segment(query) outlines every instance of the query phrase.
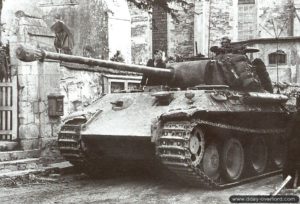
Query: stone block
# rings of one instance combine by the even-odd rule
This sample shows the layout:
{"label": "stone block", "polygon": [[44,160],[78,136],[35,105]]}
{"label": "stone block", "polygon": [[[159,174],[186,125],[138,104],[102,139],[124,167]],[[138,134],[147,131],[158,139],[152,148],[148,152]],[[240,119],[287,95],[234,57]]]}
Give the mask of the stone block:
{"label": "stone block", "polygon": [[41,139],[37,138],[34,138],[30,139],[24,139],[20,140],[20,145],[23,150],[31,150],[39,148],[39,140]]}
{"label": "stone block", "polygon": [[19,111],[20,109],[19,114],[20,124],[26,124],[35,123],[36,119],[35,121],[35,116],[33,112],[32,105],[30,102],[22,101],[20,101],[19,104]]}
{"label": "stone block", "polygon": [[26,80],[27,80],[25,76],[26,75],[18,75],[18,83],[20,88],[23,89],[26,85]]}
{"label": "stone block", "polygon": [[18,169],[18,167],[14,164],[6,164],[8,165],[4,165],[5,170],[13,171],[17,171]]}
{"label": "stone block", "polygon": [[59,62],[39,62],[40,69],[43,69],[44,74],[47,75],[60,75],[60,69],[61,71],[60,64]]}
{"label": "stone block", "polygon": [[32,102],[32,107],[34,115],[35,114],[39,114],[40,109],[39,108],[39,103],[41,102],[36,101],[34,102]]}
{"label": "stone block", "polygon": [[23,91],[23,89],[29,89],[29,91],[35,91],[37,94],[38,83],[38,79],[37,75],[28,75],[24,74],[26,75],[18,75],[18,82],[21,90]]}
{"label": "stone block", "polygon": [[[280,82],[285,82],[289,83],[293,82],[291,80],[291,69],[289,68],[278,68],[278,70],[279,78]],[[269,73],[271,80],[276,82],[277,80],[277,68],[273,67],[272,68],[268,67],[267,70]]]}
{"label": "stone block", "polygon": [[59,120],[55,122],[52,121],[47,123],[42,123],[41,126],[41,134],[43,138],[57,138],[57,137],[59,130],[60,124],[60,120]]}
{"label": "stone block", "polygon": [[63,158],[60,153],[58,149],[57,142],[57,138],[43,138],[41,148],[41,159],[48,162],[53,163],[53,161],[59,161],[63,160]]}
{"label": "stone block", "polygon": [[17,166],[17,170],[23,170],[27,169],[27,167],[26,163],[18,163]]}
{"label": "stone block", "polygon": [[7,141],[0,141],[0,151],[10,151],[14,150],[18,147],[18,143],[17,142]]}
{"label": "stone block", "polygon": [[39,69],[38,62],[34,61],[35,62],[27,62],[19,61],[18,73],[24,75],[38,75],[39,73]]}
{"label": "stone block", "polygon": [[20,110],[20,112],[19,110],[20,114],[25,113],[32,112],[32,107],[31,102],[30,102],[23,100],[19,100],[19,104],[18,102]]}
{"label": "stone block", "polygon": [[22,159],[29,158],[36,158],[40,156],[40,150],[36,149],[32,150],[28,150],[14,151],[0,152],[0,162],[7,161]]}
{"label": "stone block", "polygon": [[33,162],[34,163],[27,163],[26,165],[26,169],[34,169],[38,168],[38,164]]}
{"label": "stone block", "polygon": [[32,139],[38,138],[39,134],[39,129],[38,124],[23,124],[25,125],[20,125],[19,130],[19,138],[22,140],[29,139],[33,138]]}
{"label": "stone block", "polygon": [[25,75],[25,80],[24,78],[25,83],[25,87],[28,88],[31,92],[31,90],[37,92],[37,91],[39,84],[39,80],[38,75],[33,75],[27,74],[29,75]]}
{"label": "stone block", "polygon": [[21,75],[25,75],[30,74],[31,67],[31,63],[27,62],[29,63],[22,62],[18,67],[18,74]]}
{"label": "stone block", "polygon": [[42,124],[41,127],[41,136],[42,134],[43,138],[47,138],[52,137],[52,130],[53,132],[52,127],[52,125],[50,124]]}

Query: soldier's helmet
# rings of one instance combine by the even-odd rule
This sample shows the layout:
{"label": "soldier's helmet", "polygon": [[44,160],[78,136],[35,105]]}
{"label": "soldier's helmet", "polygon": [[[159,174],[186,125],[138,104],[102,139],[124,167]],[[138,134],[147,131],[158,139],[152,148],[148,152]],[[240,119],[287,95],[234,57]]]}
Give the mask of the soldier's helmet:
{"label": "soldier's helmet", "polygon": [[227,36],[225,36],[221,38],[221,46],[224,47],[228,47],[230,45],[231,41],[229,37]]}

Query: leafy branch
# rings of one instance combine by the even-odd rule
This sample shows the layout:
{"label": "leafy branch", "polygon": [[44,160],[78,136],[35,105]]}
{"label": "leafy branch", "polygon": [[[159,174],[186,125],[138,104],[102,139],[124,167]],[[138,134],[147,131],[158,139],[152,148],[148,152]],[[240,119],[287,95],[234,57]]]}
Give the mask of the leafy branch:
{"label": "leafy branch", "polygon": [[137,8],[150,11],[153,7],[158,7],[162,9],[166,12],[170,14],[174,19],[178,20],[177,17],[177,13],[178,9],[171,5],[173,5],[175,4],[181,7],[186,12],[188,11],[191,5],[191,3],[188,3],[187,0],[126,0],[129,2],[133,3]]}

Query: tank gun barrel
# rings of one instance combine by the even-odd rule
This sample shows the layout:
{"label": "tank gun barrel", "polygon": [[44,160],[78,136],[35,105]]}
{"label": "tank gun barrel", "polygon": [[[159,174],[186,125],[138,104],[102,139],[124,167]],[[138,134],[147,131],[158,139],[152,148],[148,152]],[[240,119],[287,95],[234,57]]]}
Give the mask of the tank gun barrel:
{"label": "tank gun barrel", "polygon": [[206,67],[210,64],[210,60],[205,60],[185,62],[176,63],[170,64],[165,68],[148,67],[148,66],[128,64],[98,59],[79,56],[63,54],[54,52],[47,51],[40,49],[31,48],[20,45],[16,50],[16,57],[22,61],[29,62],[38,60],[42,61],[46,59],[57,60],[65,62],[69,62],[73,63],[84,64],[91,66],[98,66],[117,70],[135,72],[144,74],[148,77],[152,77],[161,81],[171,87],[178,88],[185,88],[195,86],[201,84],[205,84],[205,73]]}
{"label": "tank gun barrel", "polygon": [[174,76],[174,72],[172,68],[159,68],[151,67],[140,65],[127,64],[116,62],[98,59],[79,56],[70,55],[58,53],[47,51],[40,49],[35,49],[27,47],[20,45],[16,50],[16,54],[18,59],[25,62],[30,62],[34,61],[39,60],[49,59],[75,63],[84,64],[92,66],[98,66],[102,67],[115,69],[123,71],[128,71],[142,73],[149,75],[158,75],[163,78],[170,79]]}

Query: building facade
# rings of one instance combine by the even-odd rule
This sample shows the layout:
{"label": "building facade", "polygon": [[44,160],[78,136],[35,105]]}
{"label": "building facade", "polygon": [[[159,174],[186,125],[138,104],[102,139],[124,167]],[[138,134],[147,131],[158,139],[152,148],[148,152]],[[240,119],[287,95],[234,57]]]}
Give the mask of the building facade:
{"label": "building facade", "polygon": [[[300,0],[271,0],[267,1],[259,0],[225,0],[221,1],[215,0],[189,0],[190,5],[185,9],[175,6],[178,10],[177,15],[178,21],[172,18],[168,15],[154,8],[153,13],[153,49],[161,49],[165,51],[167,56],[173,56],[180,55],[184,57],[189,57],[200,53],[209,57],[213,56],[209,49],[211,46],[220,45],[220,40],[223,36],[227,36],[232,39],[232,42],[240,42],[246,45],[256,47],[260,49],[259,53],[253,55],[252,57],[260,57],[264,60],[271,75],[272,80],[293,83],[300,83],[298,66],[299,50],[298,48],[300,32],[299,33],[300,21],[299,13],[300,5]],[[278,64],[279,73],[277,78],[277,63],[274,67],[274,60],[269,61],[269,55],[272,57],[277,50],[281,50],[285,52],[286,57],[284,62]]]}
{"label": "building facade", "polygon": [[[140,57],[132,58],[131,51],[138,52],[137,46],[146,53],[151,53],[149,44],[140,39],[149,31],[149,17],[147,12],[135,13],[130,16],[129,7],[126,0],[116,0],[112,1],[104,0],[81,1],[65,0],[50,1],[46,0],[35,1],[27,0],[22,1],[10,0],[4,2],[2,13],[2,23],[5,25],[2,30],[2,42],[9,45],[10,71],[8,80],[4,81],[0,80],[0,151],[6,151],[8,155],[13,155],[9,151],[22,150],[22,152],[28,152],[35,157],[41,155],[41,151],[47,149],[48,144],[54,144],[57,139],[57,134],[64,118],[72,112],[81,110],[104,94],[123,89],[132,89],[138,86],[142,76],[132,73],[99,67],[45,60],[44,62],[22,62],[16,59],[15,50],[20,44],[56,52],[54,44],[55,33],[51,28],[54,23],[58,21],[63,22],[72,35],[74,44],[71,54],[108,60],[119,50],[122,54],[126,63],[130,63],[133,58],[136,63],[144,63],[148,57],[141,53]],[[53,113],[53,99],[63,100],[63,109],[59,110],[63,116],[59,117]],[[131,24],[132,18],[136,21]],[[130,38],[133,32],[134,37]]]}
{"label": "building facade", "polygon": [[[10,53],[10,77],[8,81],[0,81],[0,95],[10,99],[4,102],[0,100],[0,119],[7,122],[0,122],[0,152],[3,143],[5,150],[22,150],[26,151],[42,149],[48,141],[55,141],[63,118],[49,116],[49,97],[56,96],[63,97],[65,116],[71,113],[82,109],[104,94],[124,89],[132,89],[138,86],[141,76],[136,74],[118,71],[101,67],[92,67],[69,63],[63,63],[51,61],[27,63],[16,60],[15,49],[20,43],[47,50],[55,51],[54,43],[55,35],[51,27],[56,21],[63,21],[72,34],[74,42],[72,53],[76,55],[98,58],[108,60],[119,50],[124,57],[126,63],[146,64],[147,60],[152,57],[152,50],[159,49],[164,51],[167,57],[179,55],[187,58],[201,53],[206,56],[212,56],[208,49],[214,45],[219,45],[220,37],[227,36],[237,42],[261,49],[259,53],[254,53],[248,57],[252,59],[258,57],[263,59],[274,82],[300,83],[300,54],[300,25],[298,13],[300,6],[300,0],[271,0],[267,1],[259,0],[188,0],[189,4],[184,7],[176,5],[172,5],[177,11],[177,17],[173,18],[159,8],[153,8],[152,15],[148,12],[139,10],[125,0],[41,0],[37,1],[25,0],[6,0],[3,7],[2,16],[3,25],[2,34],[2,43],[9,43]],[[280,59],[275,58],[277,52],[281,52]],[[98,72],[92,70],[97,68]]]}

